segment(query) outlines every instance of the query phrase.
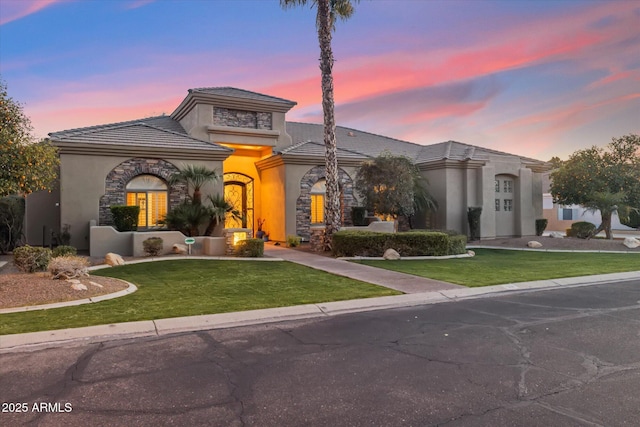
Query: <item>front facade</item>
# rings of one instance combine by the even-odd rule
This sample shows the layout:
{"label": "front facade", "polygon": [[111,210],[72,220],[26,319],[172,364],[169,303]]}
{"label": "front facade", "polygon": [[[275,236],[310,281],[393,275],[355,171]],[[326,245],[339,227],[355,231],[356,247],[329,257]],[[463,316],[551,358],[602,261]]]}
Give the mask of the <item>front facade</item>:
{"label": "front facade", "polygon": [[[111,225],[110,205],[140,205],[139,229],[154,229],[169,209],[188,198],[185,185],[169,185],[169,178],[186,164],[201,165],[218,171],[220,180],[203,188],[204,195],[221,194],[243,214],[243,220],[228,219],[226,227],[257,230],[259,221],[272,240],[284,241],[289,234],[309,238],[311,227],[324,223],[324,150],[322,125],[287,122],[285,116],[296,102],[234,88],[193,88],[171,115],[52,133],[49,138],[60,150],[60,180],[58,189],[50,194],[30,195],[27,211],[27,241],[32,244],[48,244],[48,230],[57,231],[68,224],[72,237],[71,244],[81,249],[89,248],[89,224]],[[355,173],[360,164],[386,151],[411,158],[429,181],[429,190],[440,204],[437,212],[419,214],[414,224],[417,228],[450,229],[466,233],[468,228],[466,216],[467,207],[482,206],[481,238],[535,235],[535,219],[542,217],[542,174],[547,168],[543,162],[451,141],[425,146],[343,127],[337,127],[339,173],[343,224],[351,226],[351,208],[361,205],[354,185]]]}

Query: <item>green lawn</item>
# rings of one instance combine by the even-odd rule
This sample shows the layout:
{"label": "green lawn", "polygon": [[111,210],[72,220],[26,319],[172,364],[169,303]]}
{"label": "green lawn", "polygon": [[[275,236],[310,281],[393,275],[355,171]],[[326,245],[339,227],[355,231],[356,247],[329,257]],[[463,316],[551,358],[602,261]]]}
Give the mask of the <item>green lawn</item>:
{"label": "green lawn", "polygon": [[135,284],[140,289],[131,295],[98,303],[64,308],[0,315],[0,335],[124,322],[228,312],[391,295],[396,295],[400,292],[334,275],[288,262],[191,260],[175,260],[135,264],[95,271],[91,274],[121,278]]}
{"label": "green lawn", "polygon": [[477,287],[500,284],[548,279],[640,270],[640,254],[571,253],[476,249],[476,256],[472,258],[465,258],[441,260],[360,261],[362,264],[458,284],[470,287]]}

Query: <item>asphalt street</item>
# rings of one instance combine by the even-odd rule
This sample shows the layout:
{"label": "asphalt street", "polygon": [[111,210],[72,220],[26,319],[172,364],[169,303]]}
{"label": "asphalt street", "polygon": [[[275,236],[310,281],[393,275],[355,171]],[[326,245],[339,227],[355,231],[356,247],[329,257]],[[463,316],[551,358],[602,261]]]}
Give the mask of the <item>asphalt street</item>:
{"label": "asphalt street", "polygon": [[0,425],[77,426],[201,426],[609,426],[638,426],[640,415],[640,280],[619,283],[492,296],[469,300],[264,325],[99,343],[0,355]]}

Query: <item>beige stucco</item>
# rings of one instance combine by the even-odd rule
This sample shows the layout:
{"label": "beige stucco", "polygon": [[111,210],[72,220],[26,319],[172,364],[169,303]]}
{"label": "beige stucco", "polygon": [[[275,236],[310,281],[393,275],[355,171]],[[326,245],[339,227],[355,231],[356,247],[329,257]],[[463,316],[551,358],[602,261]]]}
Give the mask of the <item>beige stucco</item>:
{"label": "beige stucco", "polygon": [[[71,245],[81,250],[89,249],[89,220],[98,220],[100,197],[105,194],[105,179],[108,173],[121,163],[131,158],[122,156],[102,156],[71,154],[61,153],[60,158],[60,224],[71,224]],[[186,164],[203,165],[212,169],[222,170],[222,162],[168,158],[163,159],[179,168]],[[222,180],[212,184],[206,184],[202,189],[203,195],[214,194],[222,191]]]}

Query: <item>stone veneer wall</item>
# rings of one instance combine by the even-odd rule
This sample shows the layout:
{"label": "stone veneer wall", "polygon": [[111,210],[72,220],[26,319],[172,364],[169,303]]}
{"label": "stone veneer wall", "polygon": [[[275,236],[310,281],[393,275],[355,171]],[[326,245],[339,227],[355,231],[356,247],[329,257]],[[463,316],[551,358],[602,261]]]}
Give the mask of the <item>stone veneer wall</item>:
{"label": "stone veneer wall", "polygon": [[[160,159],[132,158],[121,163],[109,172],[105,179],[105,193],[100,199],[98,225],[113,225],[113,222],[110,210],[110,206],[115,205],[126,205],[126,184],[134,177],[145,174],[152,175],[160,178],[167,182],[172,175],[179,172],[178,168],[174,165],[164,160]],[[187,199],[187,186],[183,183],[178,183],[171,186],[169,186],[168,199],[170,209]]]}
{"label": "stone veneer wall", "polygon": [[272,113],[264,112],[257,112],[214,107],[213,116],[213,125],[244,128],[272,130]]}
{"label": "stone veneer wall", "polygon": [[[315,166],[306,173],[301,180],[301,191],[296,203],[296,231],[297,235],[306,239],[310,239],[311,200],[310,191],[314,184],[321,179],[325,179],[325,166]],[[341,194],[343,226],[352,226],[351,209],[358,204],[354,195],[354,187],[352,179],[343,169],[339,168],[338,171]]]}

